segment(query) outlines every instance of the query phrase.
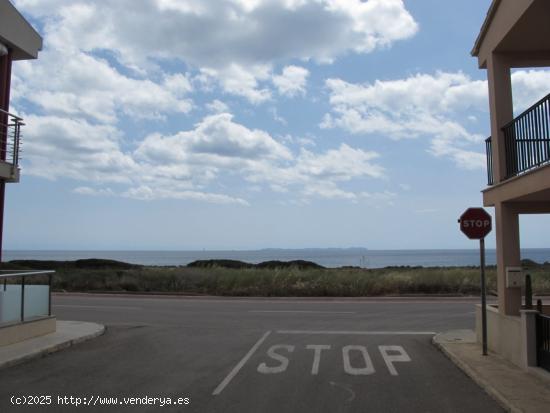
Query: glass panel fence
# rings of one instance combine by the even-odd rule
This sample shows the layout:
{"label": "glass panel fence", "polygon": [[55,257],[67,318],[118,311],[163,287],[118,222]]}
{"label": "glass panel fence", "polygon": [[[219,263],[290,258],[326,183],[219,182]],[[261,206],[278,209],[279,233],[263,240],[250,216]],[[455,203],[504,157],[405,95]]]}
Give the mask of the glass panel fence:
{"label": "glass panel fence", "polygon": [[0,273],[0,327],[4,324],[9,324],[27,321],[37,317],[45,317],[50,315],[51,289],[51,279],[52,271],[30,272],[24,276],[24,282],[20,272],[16,275]]}

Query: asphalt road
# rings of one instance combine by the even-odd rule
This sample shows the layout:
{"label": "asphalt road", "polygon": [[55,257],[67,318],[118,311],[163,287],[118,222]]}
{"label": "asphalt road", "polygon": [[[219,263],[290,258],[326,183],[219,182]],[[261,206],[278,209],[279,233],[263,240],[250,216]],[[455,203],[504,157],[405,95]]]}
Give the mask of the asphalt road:
{"label": "asphalt road", "polygon": [[[105,335],[41,359],[0,371],[0,412],[75,412],[81,410],[103,412],[134,411],[161,412],[328,412],[502,412],[499,406],[431,344],[433,332],[474,327],[474,299],[400,299],[396,298],[355,300],[289,299],[223,299],[56,295],[53,300],[55,314],[61,319],[99,322],[108,326]],[[51,405],[13,406],[10,401],[11,396],[52,396]],[[150,404],[126,405],[124,398],[141,398],[133,402]],[[160,406],[168,398],[181,404]],[[158,398],[153,406],[145,397]],[[93,404],[76,406],[76,402]],[[47,398],[34,400],[47,403]],[[103,405],[108,401],[117,405]]]}

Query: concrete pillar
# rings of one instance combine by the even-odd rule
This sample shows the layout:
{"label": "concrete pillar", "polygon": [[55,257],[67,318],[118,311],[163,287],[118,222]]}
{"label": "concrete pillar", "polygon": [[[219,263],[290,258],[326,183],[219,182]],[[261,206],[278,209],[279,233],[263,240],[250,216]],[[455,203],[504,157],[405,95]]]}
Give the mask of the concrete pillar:
{"label": "concrete pillar", "polygon": [[[487,59],[487,71],[489,90],[489,98],[491,117],[491,127],[494,182],[498,183],[504,180],[506,176],[506,154],[504,140],[503,126],[513,120],[513,108],[510,66],[505,57],[493,52]],[[504,314],[511,315],[519,315],[519,310],[521,306],[521,289],[509,289],[505,288],[506,276],[505,272],[507,266],[520,266],[519,220],[517,212],[505,204],[499,203],[495,207],[497,259],[497,276],[499,300],[499,311]]]}
{"label": "concrete pillar", "polygon": [[491,128],[494,182],[497,183],[505,179],[506,175],[506,158],[504,140],[503,126],[513,120],[513,111],[512,92],[510,66],[504,57],[496,53],[492,53],[487,60],[487,71],[489,90],[489,99],[491,118]]}
{"label": "concrete pillar", "polygon": [[498,203],[495,205],[496,239],[497,268],[498,302],[500,314],[518,316],[522,303],[521,288],[506,288],[506,267],[519,267],[521,264],[520,247],[519,226],[519,215],[516,209],[505,203]]}
{"label": "concrete pillar", "polygon": [[537,356],[536,333],[536,314],[539,313],[535,310],[521,310],[522,353],[522,362],[523,368],[536,367],[537,365]]}

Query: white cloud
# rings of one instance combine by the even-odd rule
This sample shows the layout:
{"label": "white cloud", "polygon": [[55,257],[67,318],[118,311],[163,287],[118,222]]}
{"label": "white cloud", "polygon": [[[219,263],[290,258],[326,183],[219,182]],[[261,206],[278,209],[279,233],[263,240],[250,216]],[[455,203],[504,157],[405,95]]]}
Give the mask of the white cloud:
{"label": "white cloud", "polygon": [[[368,178],[382,178],[385,170],[374,162],[379,157],[377,153],[353,148],[345,144],[336,149],[317,154],[303,148],[296,154],[262,130],[250,129],[234,121],[232,115],[224,113],[207,116],[192,129],[165,136],[157,133],[148,136],[131,152],[121,147],[122,133],[110,125],[96,125],[82,119],[69,119],[53,116],[27,116],[26,147],[24,173],[53,179],[68,178],[93,185],[82,185],[74,189],[75,193],[92,196],[121,196],[142,200],[165,199],[182,199],[226,204],[231,203],[242,205],[249,204],[244,198],[203,190],[205,186],[231,176],[242,181],[266,186],[277,192],[292,192],[305,199],[312,197],[358,200],[367,198],[339,188],[339,183]],[[122,188],[117,190],[104,186],[109,183],[115,183]]]}
{"label": "white cloud", "polygon": [[351,84],[339,79],[330,79],[325,83],[330,91],[330,101],[333,113],[325,115],[321,128],[338,127],[355,134],[376,135],[386,136],[396,140],[423,137],[428,137],[430,141],[429,151],[436,156],[450,157],[458,166],[469,169],[484,167],[485,163],[484,155],[475,151],[485,136],[467,130],[456,118],[456,113],[467,110],[486,110],[487,100],[487,90],[485,82],[472,80],[462,73],[447,73],[439,72],[434,75],[420,74],[404,79],[389,81],[376,81],[370,84]]}
{"label": "white cloud", "polygon": [[298,94],[305,95],[307,79],[309,75],[309,71],[303,67],[293,66],[286,66],[283,70],[281,74],[273,77],[273,82],[281,95],[292,97],[298,95]]}
{"label": "white cloud", "polygon": [[109,188],[100,188],[100,189],[83,186],[74,189],[73,192],[77,194],[83,195],[94,196],[113,196],[116,194]]}
{"label": "white cloud", "polygon": [[287,120],[281,116],[280,116],[276,107],[270,107],[268,111],[272,116],[275,121],[283,125],[287,126],[288,124]]}
{"label": "white cloud", "polygon": [[[170,170],[193,170],[193,179],[190,175],[186,178],[196,180],[195,184],[206,183],[222,176],[233,176],[240,177],[256,185],[266,185],[273,191],[281,193],[292,191],[302,197],[313,197],[352,199],[360,199],[360,196],[347,194],[338,187],[338,183],[368,178],[384,178],[384,169],[373,162],[380,156],[376,153],[352,148],[344,143],[337,149],[331,149],[319,154],[314,153],[303,148],[295,155],[288,147],[274,139],[264,131],[249,129],[235,122],[229,113],[207,116],[191,130],[168,136],[156,134],[146,138],[135,151],[135,158],[140,162],[153,165],[163,165]],[[155,192],[135,198],[145,198],[159,195]]]}
{"label": "white cloud", "polygon": [[271,92],[268,88],[260,86],[260,82],[269,80],[271,74],[269,65],[259,65],[246,67],[238,64],[233,63],[221,69],[205,68],[201,69],[201,77],[198,79],[210,89],[216,80],[225,92],[246,98],[250,102],[254,104],[260,104],[273,98]]}
{"label": "white cloud", "polygon": [[83,181],[101,183],[110,182],[129,183],[131,176],[137,172],[138,166],[130,156],[122,152],[119,143],[122,135],[115,127],[107,125],[95,125],[80,119],[70,119],[54,116],[43,116],[27,115],[24,136],[25,151],[23,155],[25,173],[38,176],[54,179],[65,177]]}
{"label": "white cloud", "polygon": [[333,182],[328,182],[318,181],[308,186],[304,191],[302,201],[307,203],[307,199],[313,197],[337,200],[347,200],[356,203],[360,201],[363,201],[370,205],[383,206],[394,206],[394,201],[397,197],[397,194],[389,191],[379,192],[365,192],[367,191],[354,192],[340,188]]}
{"label": "white cloud", "polygon": [[[270,99],[270,91],[259,83],[266,81],[273,66],[293,60],[328,62],[347,53],[368,53],[414,35],[419,28],[401,0],[249,0],[120,0],[109,2],[98,0],[17,0],[16,4],[20,9],[44,22],[47,47],[61,51],[65,57],[74,51],[95,52],[107,49],[118,62],[142,75],[149,69],[157,66],[158,59],[180,59],[195,70],[206,71],[215,76],[226,92],[242,96],[254,103],[260,103]],[[293,89],[284,73],[276,82],[281,93],[302,93],[301,86]]]}
{"label": "white cloud", "polygon": [[17,7],[36,16],[56,16],[55,21],[50,21],[47,28],[56,44],[65,45],[69,42],[87,51],[102,48],[118,51],[120,59],[137,63],[151,57],[178,57],[197,67],[224,68],[228,62],[246,65],[267,63],[291,58],[306,59],[332,59],[351,50],[362,54],[414,35],[419,28],[401,0],[311,0],[307,1],[273,0],[242,1],[196,0],[119,0],[115,2],[106,2],[99,0],[16,0]]}
{"label": "white cloud", "polygon": [[377,153],[352,148],[346,144],[341,144],[339,149],[328,150],[326,153],[319,155],[302,148],[299,158],[297,169],[301,174],[321,179],[330,179],[342,181],[346,181],[358,176],[367,176],[376,178],[380,178],[384,176],[384,172],[383,168],[370,162],[379,157]]}
{"label": "white cloud", "polygon": [[[338,127],[355,134],[386,136],[395,140],[411,138],[426,137],[430,139],[429,152],[436,156],[451,158],[460,168],[471,169],[485,168],[486,164],[485,154],[480,152],[482,142],[486,136],[468,130],[460,119],[472,119],[472,112],[482,112],[488,118],[488,89],[486,81],[474,80],[462,73],[438,72],[434,75],[420,74],[403,79],[384,81],[378,80],[369,84],[352,84],[339,79],[327,79],[326,85],[330,92],[330,102],[332,106],[332,113],[326,114],[320,126],[324,128]],[[517,70],[512,75],[512,82],[514,93],[514,107],[517,114],[550,92],[550,71],[542,70]]]}
{"label": "white cloud", "polygon": [[514,101],[514,109],[516,114],[526,109],[534,104],[545,96],[550,93],[550,70],[517,70],[512,73],[512,81]]}
{"label": "white cloud", "polygon": [[352,148],[342,143],[338,149],[330,149],[323,153],[316,154],[302,148],[291,164],[282,165],[271,163],[252,161],[248,163],[248,180],[254,183],[268,183],[271,189],[278,192],[287,192],[291,190],[298,195],[307,198],[313,196],[325,198],[336,198],[354,200],[358,199],[358,195],[344,190],[339,187],[339,183],[349,182],[360,179],[372,178],[379,179],[385,177],[383,168],[373,162],[380,156],[376,153]]}
{"label": "white cloud", "polygon": [[229,112],[229,106],[225,103],[217,99],[216,99],[211,102],[207,104],[206,105],[207,110],[213,113],[220,113]]}
{"label": "white cloud", "polygon": [[183,96],[193,91],[193,88],[189,79],[188,76],[184,75],[180,73],[176,73],[178,74],[166,75],[163,83],[167,90],[177,95]]}
{"label": "white cloud", "polygon": [[357,201],[358,197],[355,193],[341,189],[333,182],[326,182],[320,181],[309,184],[310,185],[306,186],[303,194],[306,198],[309,197],[316,197],[328,199],[341,199],[353,201]]}
{"label": "white cloud", "polygon": [[[341,145],[318,154],[303,147],[315,145],[309,138],[298,138],[289,146],[259,128],[250,128],[234,120],[227,105],[216,95],[208,97],[205,109],[211,113],[186,131],[171,131],[173,117],[189,113],[194,107],[193,94],[219,91],[242,97],[254,105],[274,101],[277,95],[292,97],[306,94],[309,70],[301,66],[312,62],[329,62],[348,53],[368,53],[414,35],[418,27],[401,0],[174,0],[123,0],[112,2],[97,0],[16,0],[17,7],[42,24],[46,46],[37,62],[18,62],[14,71],[14,101],[16,109],[36,109],[37,114],[27,116],[27,151],[24,165],[27,173],[54,179],[64,177],[80,181],[75,193],[98,196],[115,195],[139,199],[190,199],[208,202],[246,204],[244,199],[208,190],[230,179],[257,183],[256,187],[296,193],[302,198],[315,197],[350,199],[367,199],[340,187],[340,183],[384,177],[384,169],[378,165],[376,153]],[[151,123],[147,123],[147,137],[130,136],[128,123],[138,126],[143,119],[163,122],[157,133],[149,133]],[[186,72],[174,74],[167,67],[185,67]],[[274,106],[273,117],[284,123]]]}
{"label": "white cloud", "polygon": [[122,74],[110,65],[106,60],[77,51],[66,54],[49,49],[41,53],[39,61],[17,63],[14,73],[14,87],[17,91],[14,101],[25,99],[41,107],[46,112],[71,116],[84,116],[89,119],[106,123],[115,123],[121,114],[135,118],[156,119],[170,113],[188,113],[192,107],[192,102],[186,95],[192,90],[188,78],[182,74],[167,75],[159,82],[146,79],[133,78]]}
{"label": "white cloud", "polygon": [[[192,165],[188,163],[166,162],[166,158],[150,159],[145,162],[131,153],[124,152],[120,147],[121,134],[115,127],[107,125],[94,125],[84,120],[70,119],[52,116],[37,116],[31,115],[26,117],[28,123],[25,130],[26,149],[23,167],[24,173],[50,179],[69,178],[82,182],[91,182],[95,187],[81,186],[74,189],[75,193],[92,196],[123,196],[136,199],[183,199],[226,204],[233,203],[244,205],[248,204],[243,199],[226,195],[195,190],[196,182],[210,177],[200,177],[195,180]],[[128,188],[118,192],[108,187],[102,187],[110,181]],[[206,165],[202,170],[206,175],[213,174]]]}
{"label": "white cloud", "polygon": [[286,147],[276,141],[266,132],[259,130],[251,130],[240,124],[233,122],[231,114],[224,113],[208,116],[196,125],[195,130],[182,132],[172,136],[163,136],[156,134],[147,137],[139,146],[135,153],[139,159],[154,160],[165,163],[186,161],[192,156],[210,157],[214,160],[219,160],[220,163],[227,163],[227,160],[236,159],[291,159],[291,153]]}
{"label": "white cloud", "polygon": [[206,193],[197,191],[191,191],[185,190],[181,191],[170,189],[147,186],[139,186],[127,190],[121,195],[124,197],[140,200],[176,199],[183,200],[189,200],[221,204],[238,204],[244,206],[249,206],[249,203],[244,199],[221,194]]}
{"label": "white cloud", "polygon": [[298,137],[300,138],[296,138],[297,143],[302,146],[308,146],[315,147],[316,145],[316,144],[315,140],[309,137]]}

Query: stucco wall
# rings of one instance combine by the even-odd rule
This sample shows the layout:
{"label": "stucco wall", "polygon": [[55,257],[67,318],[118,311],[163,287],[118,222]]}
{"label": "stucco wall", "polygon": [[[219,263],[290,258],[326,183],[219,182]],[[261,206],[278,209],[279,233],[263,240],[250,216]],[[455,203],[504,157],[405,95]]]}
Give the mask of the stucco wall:
{"label": "stucco wall", "polygon": [[[522,332],[521,317],[517,316],[513,316],[501,315],[496,307],[492,306],[487,306],[487,336],[488,340],[487,344],[489,350],[500,355],[520,367],[524,367]],[[481,304],[476,305],[476,332],[478,344],[482,342],[481,309]]]}

